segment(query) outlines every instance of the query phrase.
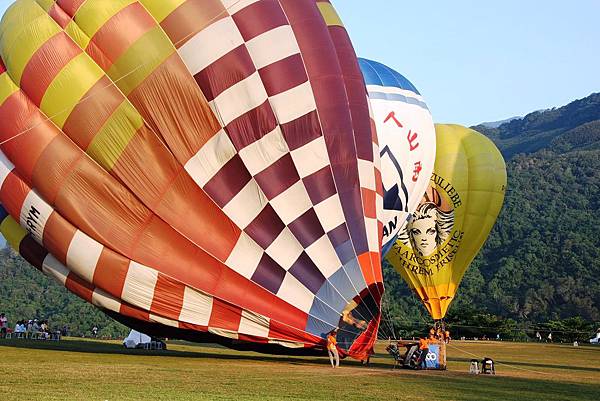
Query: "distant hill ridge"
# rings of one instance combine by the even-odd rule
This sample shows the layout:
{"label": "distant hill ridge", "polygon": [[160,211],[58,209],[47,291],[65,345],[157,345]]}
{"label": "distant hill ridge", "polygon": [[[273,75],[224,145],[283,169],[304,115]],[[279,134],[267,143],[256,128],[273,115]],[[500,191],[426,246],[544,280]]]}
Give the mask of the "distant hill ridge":
{"label": "distant hill ridge", "polygon": [[598,128],[600,124],[600,93],[594,93],[588,97],[574,101],[565,106],[531,113],[522,118],[518,118],[502,124],[496,128],[492,128],[483,124],[478,125],[472,128],[485,134],[495,142],[508,160],[518,153],[532,153],[545,148],[560,149],[564,152],[577,149],[595,148],[598,141]]}

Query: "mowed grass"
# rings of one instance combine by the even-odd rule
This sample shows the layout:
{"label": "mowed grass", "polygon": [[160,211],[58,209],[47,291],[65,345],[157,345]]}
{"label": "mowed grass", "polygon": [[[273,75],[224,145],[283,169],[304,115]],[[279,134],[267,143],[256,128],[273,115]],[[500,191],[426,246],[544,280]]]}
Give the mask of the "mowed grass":
{"label": "mowed grass", "polygon": [[[125,350],[119,343],[76,339],[67,339],[57,343],[19,340],[0,340],[0,393],[4,400],[330,400],[407,400],[415,401],[456,400],[600,400],[600,347],[574,347],[566,345],[481,342],[453,342],[448,349],[449,371],[424,371],[392,370],[392,361],[383,351],[385,344],[380,344],[369,368],[345,359],[337,370],[330,369],[327,358],[265,356],[255,353],[242,353],[222,348],[171,342],[168,351]],[[498,362],[496,376],[475,376],[467,374],[470,358],[490,356]]]}

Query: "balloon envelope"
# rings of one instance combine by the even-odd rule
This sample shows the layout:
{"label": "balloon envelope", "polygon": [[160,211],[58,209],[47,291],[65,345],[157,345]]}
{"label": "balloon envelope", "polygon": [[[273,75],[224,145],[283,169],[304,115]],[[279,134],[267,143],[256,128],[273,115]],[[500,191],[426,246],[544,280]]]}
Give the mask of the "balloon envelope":
{"label": "balloon envelope", "polygon": [[329,1],[255,1],[203,0],[119,1],[87,0],[19,0],[8,9],[0,25],[0,141],[0,201],[5,209],[2,231],[27,260],[84,299],[143,332],[202,341],[215,341],[267,351],[322,350],[327,332],[341,326],[338,342],[343,352],[360,359],[369,352],[377,335],[382,284],[377,204],[382,195],[367,102],[356,57],[342,23]]}
{"label": "balloon envelope", "polygon": [[369,99],[379,140],[383,186],[384,186],[383,237],[382,255],[386,254],[395,241],[397,234],[409,215],[414,211],[427,187],[433,169],[435,158],[435,130],[431,114],[423,98],[415,87],[403,75],[380,63],[365,59],[358,59],[366,82]]}
{"label": "balloon envelope", "polygon": [[401,231],[398,239],[386,257],[422,301],[434,319],[438,320],[444,317],[466,270],[486,240],[502,207],[507,180],[505,163],[501,154],[491,140],[476,131],[456,125],[436,125],[437,153],[434,171],[431,178],[429,187],[416,210]]}

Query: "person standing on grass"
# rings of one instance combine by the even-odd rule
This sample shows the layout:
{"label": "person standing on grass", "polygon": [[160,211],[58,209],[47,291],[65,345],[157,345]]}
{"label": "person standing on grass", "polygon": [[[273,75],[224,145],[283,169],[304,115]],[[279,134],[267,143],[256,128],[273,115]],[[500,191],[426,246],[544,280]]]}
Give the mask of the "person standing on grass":
{"label": "person standing on grass", "polygon": [[337,328],[328,334],[327,339],[327,348],[331,364],[333,368],[339,367],[339,353],[337,349],[337,342],[336,338],[337,334]]}
{"label": "person standing on grass", "polygon": [[552,332],[550,332],[547,337],[549,343],[552,343]]}
{"label": "person standing on grass", "polygon": [[0,313],[0,336],[1,338],[5,338],[7,333],[8,323],[8,321],[5,315],[5,313]]}
{"label": "person standing on grass", "polygon": [[429,344],[428,340],[424,338],[420,338],[419,341],[419,347],[420,353],[417,365],[417,368],[425,369],[426,367],[426,356],[428,355],[429,351],[429,350],[428,346]]}

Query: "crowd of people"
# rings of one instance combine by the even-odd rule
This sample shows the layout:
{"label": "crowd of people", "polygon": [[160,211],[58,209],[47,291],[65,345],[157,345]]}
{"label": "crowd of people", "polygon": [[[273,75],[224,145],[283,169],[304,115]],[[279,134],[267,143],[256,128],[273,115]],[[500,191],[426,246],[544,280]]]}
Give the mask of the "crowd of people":
{"label": "crowd of people", "polygon": [[6,338],[8,334],[16,338],[26,338],[49,339],[53,338],[58,334],[51,331],[47,320],[30,319],[28,320],[23,319],[16,322],[14,327],[11,331],[8,324],[8,320],[5,313],[0,313],[0,338]]}

